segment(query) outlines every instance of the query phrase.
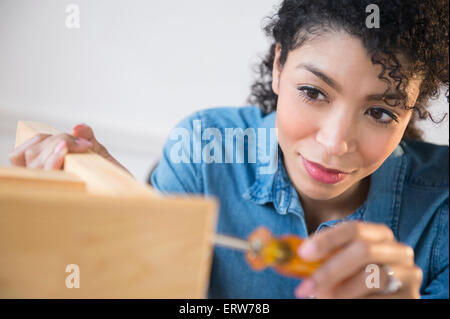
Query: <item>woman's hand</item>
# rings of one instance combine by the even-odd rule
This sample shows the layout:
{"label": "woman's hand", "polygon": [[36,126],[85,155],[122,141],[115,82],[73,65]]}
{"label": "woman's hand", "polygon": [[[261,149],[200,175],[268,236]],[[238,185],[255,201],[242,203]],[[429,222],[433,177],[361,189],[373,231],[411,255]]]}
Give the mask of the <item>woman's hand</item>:
{"label": "woman's hand", "polygon": [[[387,226],[380,224],[357,222],[342,222],[332,228],[316,234],[307,240],[299,249],[299,255],[306,260],[326,260],[309,278],[304,280],[297,288],[295,293],[298,298],[308,297],[325,298],[420,298],[419,290],[422,280],[422,271],[414,262],[414,252],[411,247],[396,241],[392,232]],[[388,266],[394,271],[395,277],[401,282],[401,286],[396,293],[385,293],[389,282],[389,276],[382,266]],[[379,270],[379,288],[375,288],[371,285],[366,283],[368,276],[373,276],[373,272],[366,272],[366,267],[370,264],[375,264]]]}
{"label": "woman's hand", "polygon": [[43,134],[39,134],[32,138],[13,150],[9,154],[9,159],[12,165],[30,168],[36,168],[48,170],[58,170],[63,168],[64,156],[68,153],[84,153],[90,150],[96,153],[120,167],[129,173],[126,169],[111,156],[104,146],[97,141],[91,128],[85,124],[78,124],[73,129],[71,135],[65,133],[56,135]]}

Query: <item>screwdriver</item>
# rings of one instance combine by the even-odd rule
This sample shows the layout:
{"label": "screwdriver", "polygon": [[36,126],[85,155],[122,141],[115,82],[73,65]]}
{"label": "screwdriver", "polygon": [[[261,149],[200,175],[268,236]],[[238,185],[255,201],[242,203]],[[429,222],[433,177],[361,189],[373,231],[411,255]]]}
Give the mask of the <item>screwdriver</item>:
{"label": "screwdriver", "polygon": [[297,278],[304,278],[308,277],[321,265],[321,261],[316,261],[312,262],[304,260],[298,256],[297,250],[304,241],[304,239],[298,236],[290,234],[284,235],[277,237],[273,236],[268,228],[261,226],[256,229],[249,235],[247,240],[222,234],[216,234],[214,240],[214,244],[228,248],[245,252],[245,259],[252,269],[256,271],[260,271],[268,267],[272,268],[281,275]]}

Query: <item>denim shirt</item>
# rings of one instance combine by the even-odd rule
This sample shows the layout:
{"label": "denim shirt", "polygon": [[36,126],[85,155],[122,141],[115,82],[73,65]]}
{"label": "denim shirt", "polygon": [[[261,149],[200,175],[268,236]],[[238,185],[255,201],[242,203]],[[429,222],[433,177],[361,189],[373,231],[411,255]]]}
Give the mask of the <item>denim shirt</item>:
{"label": "denim shirt", "polygon": [[[194,149],[200,146],[202,150],[217,137],[226,135],[226,128],[242,129],[275,128],[275,111],[265,116],[257,106],[213,108],[196,112],[183,120],[176,126],[188,132],[190,139],[181,141],[174,130],[165,145],[159,163],[150,178],[151,184],[162,193],[200,194],[217,198],[220,202],[217,232],[245,238],[258,226],[267,226],[275,236],[289,233],[304,237],[309,236],[303,209],[296,191],[286,172],[277,141],[268,141],[268,148],[278,147],[278,152],[273,152],[272,164],[277,166],[273,173],[262,173],[261,166],[268,165],[267,161],[257,160],[251,162],[249,156],[244,163],[236,159],[252,145],[249,138],[245,139],[244,148],[226,149],[223,142],[216,144],[215,154],[232,160],[230,164],[226,160],[208,161],[195,159]],[[415,263],[423,270],[423,279],[420,292],[422,298],[449,298],[449,147],[404,138],[381,166],[371,175],[370,189],[366,200],[356,211],[342,219],[324,222],[317,228],[316,233],[345,220],[356,220],[387,225],[393,232],[397,240],[412,247],[415,253]],[[301,280],[280,275],[270,268],[254,272],[247,263],[242,252],[216,246],[214,250],[208,294],[208,298],[294,298],[294,290]],[[198,123],[202,128],[213,128],[208,136],[201,138]],[[184,155],[184,161],[174,160],[174,153]]]}

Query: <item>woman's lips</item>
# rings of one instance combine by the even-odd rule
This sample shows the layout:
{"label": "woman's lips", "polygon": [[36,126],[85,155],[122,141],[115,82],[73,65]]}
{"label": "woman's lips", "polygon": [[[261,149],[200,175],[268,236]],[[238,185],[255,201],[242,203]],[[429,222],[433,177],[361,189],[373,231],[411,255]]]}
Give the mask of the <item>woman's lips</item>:
{"label": "woman's lips", "polygon": [[348,173],[337,170],[328,169],[316,163],[308,161],[304,157],[300,155],[303,163],[306,170],[312,178],[320,182],[330,184],[334,184],[344,179],[348,174]]}

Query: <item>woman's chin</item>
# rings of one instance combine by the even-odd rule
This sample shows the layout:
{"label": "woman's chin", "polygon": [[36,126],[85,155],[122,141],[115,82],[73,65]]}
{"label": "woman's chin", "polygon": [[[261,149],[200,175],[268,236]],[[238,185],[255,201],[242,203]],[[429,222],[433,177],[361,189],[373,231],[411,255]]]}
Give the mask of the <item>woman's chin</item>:
{"label": "woman's chin", "polygon": [[318,185],[309,181],[304,181],[303,179],[299,179],[298,182],[294,182],[294,185],[298,193],[302,196],[306,196],[311,199],[318,200],[328,200],[332,199],[340,195],[339,189],[330,185],[324,184],[326,185]]}
{"label": "woman's chin", "polygon": [[296,161],[293,166],[295,169],[295,176],[290,176],[291,180],[295,187],[298,193],[302,196],[306,196],[311,199],[318,200],[329,200],[337,197],[345,191],[346,189],[345,185],[349,182],[348,178],[340,181],[336,183],[327,183],[316,179],[308,173],[302,163],[298,161]]}
{"label": "woman's chin", "polygon": [[324,201],[333,199],[337,197],[338,196],[337,194],[325,193],[311,192],[307,192],[309,193],[303,193],[303,195],[304,195],[311,199],[319,201]]}

